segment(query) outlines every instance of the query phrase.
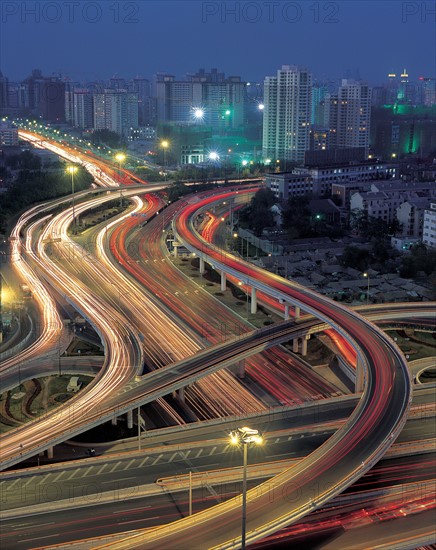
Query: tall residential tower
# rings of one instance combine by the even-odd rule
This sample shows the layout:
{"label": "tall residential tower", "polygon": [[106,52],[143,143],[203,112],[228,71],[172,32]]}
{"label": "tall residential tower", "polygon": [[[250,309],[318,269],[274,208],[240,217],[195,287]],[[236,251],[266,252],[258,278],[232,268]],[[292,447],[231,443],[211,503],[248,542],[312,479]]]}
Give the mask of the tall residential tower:
{"label": "tall residential tower", "polygon": [[303,162],[305,153],[310,147],[310,125],[312,106],[312,76],[307,70],[284,64],[276,76],[266,77],[264,84],[264,99],[263,154],[264,158],[279,159],[286,161]]}
{"label": "tall residential tower", "polygon": [[338,148],[365,148],[365,154],[368,154],[370,130],[371,100],[371,89],[366,82],[343,79],[338,93],[337,114],[337,142],[336,144]]}

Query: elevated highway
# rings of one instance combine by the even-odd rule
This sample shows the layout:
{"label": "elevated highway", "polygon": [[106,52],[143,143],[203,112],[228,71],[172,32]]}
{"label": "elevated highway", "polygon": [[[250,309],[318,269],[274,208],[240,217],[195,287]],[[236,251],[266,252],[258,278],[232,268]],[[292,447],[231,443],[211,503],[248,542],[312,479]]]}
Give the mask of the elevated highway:
{"label": "elevated highway", "polygon": [[[303,462],[274,478],[278,493],[274,495],[262,493],[262,485],[248,496],[248,542],[253,542],[300,518],[340,492],[358,478],[381,457],[397,436],[405,421],[411,399],[411,386],[406,364],[400,350],[383,332],[356,313],[311,291],[226,255],[201,241],[192,229],[192,218],[199,205],[188,205],[176,223],[178,235],[185,245],[209,261],[216,263],[221,270],[244,279],[247,284],[300,307],[332,326],[353,344],[358,354],[358,372],[364,374],[361,378],[363,389],[361,400],[349,419],[341,429]],[[222,548],[237,548],[239,543],[239,504],[235,499],[221,505],[148,534],[140,534],[114,546],[118,548],[156,548],[156,544],[166,548],[180,548],[181,539],[191,548],[202,548],[206,532],[210,544]],[[256,350],[290,338],[289,322],[275,327],[257,331],[238,341],[210,349],[190,360],[190,364],[180,363],[148,376],[153,395],[186,385],[190,380],[209,372],[219,364],[221,368]],[[122,408],[145,398],[134,394],[142,384],[138,383],[136,387],[126,388],[112,400],[112,406]],[[103,405],[109,405],[110,397]],[[30,452],[21,448],[18,452]]]}
{"label": "elevated highway", "polygon": [[[411,399],[411,380],[404,357],[398,347],[379,329],[358,314],[308,289],[264,271],[221,251],[202,240],[195,230],[193,221],[197,210],[218,199],[214,198],[187,205],[175,223],[175,231],[178,238],[187,248],[222,271],[230,274],[276,298],[290,302],[314,315],[332,326],[354,346],[358,357],[357,368],[362,380],[363,392],[358,405],[344,426],[305,460],[274,478],[277,491],[273,495],[261,485],[247,494],[247,544],[260,539],[295,521],[341,492],[381,458],[397,436],[406,418]],[[206,537],[208,547],[225,548],[238,548],[240,544],[240,499],[233,499],[189,518],[185,518],[149,533],[143,533],[113,544],[110,548],[180,548],[181,540],[188,548],[203,548]],[[230,196],[223,194],[220,199]]]}

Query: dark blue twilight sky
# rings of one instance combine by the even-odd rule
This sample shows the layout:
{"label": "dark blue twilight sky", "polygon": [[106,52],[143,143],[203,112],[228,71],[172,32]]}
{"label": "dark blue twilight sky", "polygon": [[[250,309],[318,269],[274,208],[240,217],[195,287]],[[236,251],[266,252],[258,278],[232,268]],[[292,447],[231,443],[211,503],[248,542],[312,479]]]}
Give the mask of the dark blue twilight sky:
{"label": "dark blue twilight sky", "polygon": [[229,75],[236,74],[249,81],[262,81],[265,75],[272,75],[283,64],[294,64],[308,67],[316,77],[322,79],[343,77],[348,70],[359,70],[360,76],[375,84],[381,82],[389,71],[400,72],[405,66],[413,79],[421,75],[435,77],[435,48],[436,28],[433,1],[318,1],[314,0],[291,2],[274,0],[234,1],[215,1],[87,0],[60,0],[44,1],[3,0],[0,4],[0,70],[12,80],[21,80],[34,68],[41,68],[44,74],[61,73],[81,81],[110,78],[115,73],[127,78],[139,75],[150,77],[157,72],[169,72],[180,76],[198,69],[215,67]]}

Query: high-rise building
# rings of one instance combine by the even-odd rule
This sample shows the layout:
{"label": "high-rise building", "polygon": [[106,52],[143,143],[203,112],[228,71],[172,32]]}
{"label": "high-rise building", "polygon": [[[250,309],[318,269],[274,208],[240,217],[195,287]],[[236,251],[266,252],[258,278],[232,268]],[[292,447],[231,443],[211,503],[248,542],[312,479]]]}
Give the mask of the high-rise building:
{"label": "high-rise building", "polygon": [[87,89],[75,89],[73,95],[73,126],[82,129],[89,129],[93,127],[93,96]]}
{"label": "high-rise building", "polygon": [[328,128],[329,132],[328,143],[328,149],[335,149],[337,145],[338,110],[338,103],[339,99],[337,94],[332,94],[325,97],[323,101],[324,121],[324,127]]}
{"label": "high-rise building", "polygon": [[371,89],[367,83],[344,79],[338,93],[337,116],[337,133],[336,142],[337,147],[364,147],[368,154],[370,129],[371,101]]}
{"label": "high-rise building", "polygon": [[436,81],[434,78],[426,77],[419,77],[419,95],[420,103],[425,106],[430,107],[434,106],[436,103]]}
{"label": "high-rise building", "polygon": [[125,79],[124,79],[120,77],[116,74],[109,81],[109,89],[116,91],[121,91],[126,89],[127,87]]}
{"label": "high-rise building", "polygon": [[56,76],[44,77],[39,69],[35,69],[30,76],[21,82],[18,99],[20,109],[31,114],[41,117],[48,121],[59,122],[65,121],[65,82]]}
{"label": "high-rise building", "polygon": [[156,74],[155,89],[157,105],[157,122],[195,123],[209,126],[216,130],[225,129],[237,129],[244,125],[246,118],[246,83],[236,76],[225,77],[224,73],[219,73],[213,68],[210,73],[201,68],[196,74],[187,75],[186,80],[178,81],[173,75],[165,74]]}
{"label": "high-rise building", "polygon": [[56,77],[47,77],[39,85],[39,100],[36,111],[45,121],[65,122],[65,83]]}
{"label": "high-rise building", "polygon": [[433,249],[436,249],[436,202],[432,202],[429,209],[426,209],[424,213],[423,228],[422,239],[424,244]]}
{"label": "high-rise building", "polygon": [[2,72],[0,70],[0,110],[5,110],[7,109],[9,104],[8,91],[8,80],[7,78],[3,76]]}
{"label": "high-rise building", "polygon": [[10,109],[19,110],[20,106],[20,90],[22,89],[21,84],[14,82],[8,82],[8,108]]}
{"label": "high-rise building", "polygon": [[37,110],[40,100],[41,93],[40,92],[40,88],[44,80],[42,73],[39,69],[34,69],[29,77],[21,82],[21,87],[19,100],[20,102],[20,107],[26,111],[33,113]]}
{"label": "high-rise building", "polygon": [[386,93],[386,97],[385,104],[392,104],[396,103],[398,94],[399,82],[398,78],[396,73],[392,72],[387,74]]}
{"label": "high-rise building", "polygon": [[303,162],[305,151],[310,149],[310,123],[312,107],[312,75],[305,69],[300,69],[295,66],[284,65],[278,72],[276,76],[266,77],[264,84],[264,99],[263,154],[264,158],[282,159],[286,161]]}
{"label": "high-rise building", "polygon": [[18,128],[8,120],[0,120],[0,147],[5,146],[18,146]]}
{"label": "high-rise building", "polygon": [[125,90],[117,92],[112,90],[105,90],[104,93],[98,93],[93,95],[93,105],[94,129],[108,129],[120,135],[125,134],[134,128],[138,128],[138,96],[134,93],[128,92]]}
{"label": "high-rise building", "polygon": [[152,104],[150,94],[150,84],[149,80],[142,77],[136,76],[132,82],[131,91],[137,94],[138,98],[138,120],[139,126],[144,126],[148,125],[152,123]]}
{"label": "high-rise building", "polygon": [[405,67],[402,73],[401,72],[399,86],[397,96],[397,102],[404,104],[415,104],[416,98],[417,86],[413,83],[409,81],[409,75]]}
{"label": "high-rise building", "polygon": [[74,96],[74,90],[70,89],[67,85],[65,93],[65,121],[72,126],[74,125],[74,112],[73,108]]}
{"label": "high-rise building", "polygon": [[128,92],[125,95],[125,119],[123,119],[123,133],[138,128],[139,124],[138,101],[138,96],[136,93]]}
{"label": "high-rise building", "polygon": [[324,99],[329,95],[329,90],[327,84],[322,84],[318,83],[312,87],[312,102],[311,125],[324,126],[325,122],[324,117]]}

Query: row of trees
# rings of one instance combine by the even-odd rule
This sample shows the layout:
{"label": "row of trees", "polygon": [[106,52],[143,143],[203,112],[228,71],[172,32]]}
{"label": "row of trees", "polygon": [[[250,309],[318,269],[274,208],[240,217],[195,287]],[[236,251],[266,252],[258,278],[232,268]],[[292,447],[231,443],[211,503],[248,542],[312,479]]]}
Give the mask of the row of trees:
{"label": "row of trees", "polygon": [[345,247],[344,252],[341,258],[341,264],[345,267],[351,267],[363,271],[367,270],[369,266],[381,272],[391,272],[396,270],[396,264],[395,260],[400,254],[393,249],[388,242],[381,240],[373,240],[366,248],[350,245]]}
{"label": "row of trees", "polygon": [[412,248],[410,254],[406,254],[402,258],[400,269],[400,276],[407,278],[414,278],[421,272],[425,273],[425,275],[429,276],[433,275],[433,279],[436,284],[436,250],[428,249],[425,244],[419,243]]}
{"label": "row of trees", "polygon": [[90,136],[90,142],[97,146],[106,146],[112,149],[124,149],[127,145],[126,141],[118,134],[114,132],[107,129],[100,129],[92,132]]}
{"label": "row of trees", "polygon": [[369,216],[367,212],[362,210],[353,210],[350,214],[350,227],[363,236],[369,238],[387,238],[393,236],[402,229],[402,223],[401,225],[395,216],[393,222],[388,222],[382,219]]}
{"label": "row of trees", "polygon": [[[288,201],[284,208],[282,216],[282,228],[287,231],[289,241],[296,238],[305,238],[323,236],[337,237],[343,235],[343,230],[339,227],[328,223],[324,215],[313,213],[309,207],[311,196],[305,196],[301,197],[291,197]],[[277,201],[271,190],[267,189],[260,189],[254,196],[248,206],[241,210],[239,219],[242,226],[249,228],[254,231],[257,236],[261,235],[263,230],[274,225],[274,215],[271,208]]]}
{"label": "row of trees", "polygon": [[[71,193],[71,177],[59,163],[59,169],[53,169],[45,172],[41,167],[40,158],[26,150],[18,156],[17,162],[13,165],[18,167],[19,171],[16,177],[1,196],[0,207],[0,233],[6,234],[14,218],[32,204],[51,199]],[[79,167],[74,177],[75,191],[89,188],[94,179],[83,167]]]}

